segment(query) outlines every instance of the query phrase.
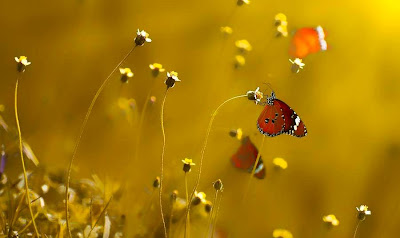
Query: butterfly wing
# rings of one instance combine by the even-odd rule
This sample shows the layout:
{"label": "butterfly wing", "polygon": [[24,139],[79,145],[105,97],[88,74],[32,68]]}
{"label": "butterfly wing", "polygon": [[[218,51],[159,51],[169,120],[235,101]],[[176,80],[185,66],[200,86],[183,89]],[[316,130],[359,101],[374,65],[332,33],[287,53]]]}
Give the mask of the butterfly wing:
{"label": "butterfly wing", "polygon": [[[250,173],[251,173],[256,160],[258,154],[258,150],[255,145],[251,142],[249,137],[246,137],[242,139],[242,144],[237,151],[231,158],[231,160],[233,164],[236,168],[238,168],[246,170]],[[260,179],[264,178],[265,176],[265,170],[263,162],[261,158],[262,157],[260,157],[254,176]]]}
{"label": "butterfly wing", "polygon": [[321,50],[321,46],[319,38],[318,33],[315,29],[316,28],[302,28],[298,30],[297,30],[295,34],[292,39],[291,44],[289,51],[289,53],[292,57],[297,58],[304,59],[308,54],[317,52]]}
{"label": "butterfly wing", "polygon": [[282,134],[284,131],[285,122],[283,117],[282,110],[281,110],[279,105],[275,103],[271,105],[267,104],[262,112],[259,117],[257,123],[258,128],[261,133],[268,136],[273,137]]}
{"label": "butterfly wing", "polygon": [[275,99],[273,103],[279,105],[280,110],[281,109],[284,121],[284,129],[283,133],[298,137],[302,137],[307,135],[307,132],[306,127],[304,123],[297,114],[294,110],[285,103],[279,99]]}

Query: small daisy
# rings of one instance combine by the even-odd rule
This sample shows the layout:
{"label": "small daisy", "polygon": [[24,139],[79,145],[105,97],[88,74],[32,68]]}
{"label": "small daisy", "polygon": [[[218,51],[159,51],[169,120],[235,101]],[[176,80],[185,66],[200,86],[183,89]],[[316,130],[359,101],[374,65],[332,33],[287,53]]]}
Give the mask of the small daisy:
{"label": "small daisy", "polygon": [[241,128],[237,128],[239,129],[231,130],[229,133],[231,137],[235,137],[239,140],[241,140],[243,135],[243,132]]}
{"label": "small daisy", "polygon": [[257,87],[255,91],[248,91],[247,94],[249,100],[254,100],[256,104],[259,104],[260,103],[262,98],[263,98],[263,94],[259,89],[259,87]]}
{"label": "small daisy", "polygon": [[119,70],[121,74],[121,82],[126,83],[128,83],[129,78],[133,77],[134,75],[134,74],[131,70],[130,68],[119,68]]}
{"label": "small daisy", "polygon": [[152,41],[149,37],[149,35],[146,31],[142,30],[141,32],[138,28],[137,33],[137,35],[134,40],[137,47],[138,46],[143,46],[146,42],[149,43]]}
{"label": "small daisy", "polygon": [[335,215],[331,214],[330,215],[324,216],[322,217],[324,218],[322,218],[324,222],[329,224],[333,226],[338,226],[339,224],[339,220],[337,219]]}
{"label": "small daisy", "polygon": [[278,26],[286,23],[287,25],[287,19],[286,15],[282,13],[278,13],[277,15],[276,13],[274,20],[275,18],[275,25]]}
{"label": "small daisy", "polygon": [[239,68],[244,66],[246,62],[245,58],[241,55],[236,55],[235,58],[235,68]]}
{"label": "small daisy", "polygon": [[182,159],[183,165],[184,163],[183,167],[183,171],[186,173],[191,171],[191,166],[193,166],[196,164],[192,162],[192,159],[185,158],[183,161]]}
{"label": "small daisy", "polygon": [[287,23],[285,21],[285,24],[279,25],[277,28],[277,34],[278,38],[280,36],[287,37],[288,35],[287,27]]}
{"label": "small daisy", "polygon": [[243,52],[248,52],[252,50],[252,47],[248,41],[244,39],[245,40],[238,40],[235,42],[235,46],[239,49],[240,52],[245,53]]}
{"label": "small daisy", "polygon": [[199,192],[195,191],[194,198],[193,197],[192,203],[193,205],[197,205],[201,203],[205,204],[208,201],[204,198],[206,198],[206,194],[203,192]]}
{"label": "small daisy", "polygon": [[171,88],[174,87],[176,82],[180,82],[182,80],[179,80],[178,75],[178,73],[174,71],[170,71],[172,72],[167,72],[167,79],[165,81],[166,86],[167,84],[167,88]]}
{"label": "small daisy", "polygon": [[273,232],[273,237],[276,238],[293,238],[293,236],[291,232],[287,230],[283,229],[275,229]]}
{"label": "small daisy", "polygon": [[238,6],[241,6],[245,4],[245,5],[249,5],[250,3],[250,1],[248,0],[238,0],[237,3]]}
{"label": "small daisy", "polygon": [[222,33],[226,36],[231,35],[233,33],[233,29],[232,28],[228,26],[225,26],[220,28],[221,33]]}
{"label": "small daisy", "polygon": [[292,65],[291,69],[293,73],[298,73],[300,70],[301,68],[302,70],[305,65],[302,61],[302,59],[298,58],[297,57],[294,61],[290,59],[289,60],[292,64]]}
{"label": "small daisy", "polygon": [[282,158],[274,158],[273,161],[274,166],[278,168],[285,169],[288,167],[288,163]]}
{"label": "small daisy", "polygon": [[150,64],[149,67],[152,71],[153,75],[156,76],[160,73],[165,71],[165,70],[162,65],[163,64],[156,63],[152,63],[154,64]]}
{"label": "small daisy", "polygon": [[24,68],[32,63],[28,61],[26,56],[21,56],[19,57],[15,57],[15,61],[19,64],[17,64],[17,68],[18,72],[22,72],[26,69]]}
{"label": "small daisy", "polygon": [[360,205],[360,207],[356,207],[356,208],[358,212],[358,219],[362,221],[365,220],[365,219],[367,215],[371,215],[371,211],[369,209],[368,211],[368,206],[366,205]]}

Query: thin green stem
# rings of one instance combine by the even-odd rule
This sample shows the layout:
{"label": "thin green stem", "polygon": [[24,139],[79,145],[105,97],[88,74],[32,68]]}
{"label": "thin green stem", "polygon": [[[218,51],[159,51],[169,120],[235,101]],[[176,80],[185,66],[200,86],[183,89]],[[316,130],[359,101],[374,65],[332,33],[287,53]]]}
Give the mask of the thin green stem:
{"label": "thin green stem", "polygon": [[101,212],[95,223],[89,232],[86,238],[90,237],[91,232],[92,232],[97,225],[100,219],[105,213],[112,199],[112,196],[111,196],[104,208]]}
{"label": "thin green stem", "polygon": [[265,135],[264,137],[263,135],[261,145],[259,148],[259,149],[255,163],[253,166],[252,171],[248,180],[247,186],[245,191],[244,194],[242,202],[244,202],[246,199],[249,189],[250,185],[259,161],[261,157],[261,151],[263,147],[265,139]]}
{"label": "thin green stem", "polygon": [[211,238],[212,238],[215,232],[216,225],[217,221],[218,213],[219,213],[220,205],[222,201],[223,190],[222,192],[221,190],[221,193],[217,207],[216,213],[214,217],[213,227],[211,235]]}
{"label": "thin green stem", "polygon": [[217,204],[218,193],[218,189],[217,191],[216,189],[213,201],[211,208],[209,220],[208,225],[206,236],[207,238],[209,235],[211,231],[212,233],[212,227],[213,215],[215,210],[214,208]]}
{"label": "thin green stem", "polygon": [[66,185],[65,196],[65,205],[66,203],[65,209],[66,221],[68,233],[69,237],[72,238],[71,227],[70,228],[69,217],[69,191],[71,174],[72,166],[78,150],[82,137],[86,127],[86,125],[91,114],[93,108],[99,96],[103,90],[110,80],[112,75],[123,63],[133,51],[136,47],[136,44],[125,56],[117,65],[111,72],[103,82],[97,91],[92,100],[90,104],[79,132],[77,141],[76,142],[71,159],[70,160],[68,168]]}
{"label": "thin green stem", "polygon": [[163,139],[162,153],[161,156],[161,172],[160,181],[159,198],[160,208],[162,221],[164,229],[164,232],[165,238],[167,238],[167,233],[165,220],[163,212],[162,199],[163,182],[164,172],[164,162],[165,152],[166,140],[164,124],[164,110],[166,98],[167,97],[168,87],[164,95],[161,107],[161,127]]}
{"label": "thin green stem", "polygon": [[17,104],[18,96],[18,89],[19,79],[21,79],[20,75],[17,79],[15,89],[15,115],[18,133],[19,141],[19,148],[22,166],[23,170],[25,186],[27,202],[31,217],[33,226],[34,226],[35,232],[37,237],[39,237],[39,233],[35,222],[35,217],[33,213],[31,204],[30,199],[30,195],[29,191],[28,180],[25,165],[23,154],[22,139],[21,129],[20,126],[18,114],[18,108]]}
{"label": "thin green stem", "polygon": [[193,190],[190,197],[190,201],[189,206],[186,212],[186,217],[188,217],[189,211],[191,207],[192,201],[194,194],[198,187],[200,182],[202,169],[203,162],[205,151],[207,146],[208,140],[211,130],[213,122],[220,108],[230,101],[240,98],[247,97],[247,95],[240,95],[228,99],[219,105],[213,113],[210,119],[206,134],[206,135],[203,146],[201,150],[200,162],[199,167],[199,171],[198,173],[196,182]]}

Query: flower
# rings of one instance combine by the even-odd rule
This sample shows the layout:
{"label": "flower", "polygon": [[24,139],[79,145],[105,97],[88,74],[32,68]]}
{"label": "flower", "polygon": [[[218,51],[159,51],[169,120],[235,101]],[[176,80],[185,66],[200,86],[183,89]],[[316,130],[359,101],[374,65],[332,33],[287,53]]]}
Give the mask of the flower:
{"label": "flower", "polygon": [[298,73],[300,70],[301,68],[302,70],[305,65],[302,61],[302,59],[298,58],[296,58],[293,62],[290,58],[289,60],[292,64],[292,65],[291,69],[293,73]]}
{"label": "flower", "polygon": [[174,203],[175,203],[178,197],[179,192],[177,191],[179,190],[173,190],[173,191],[170,196],[171,202]]}
{"label": "flower", "polygon": [[167,84],[167,88],[171,88],[174,87],[176,82],[180,82],[182,80],[179,80],[178,75],[178,73],[174,71],[170,71],[172,72],[167,72],[167,79],[165,81],[166,86]]}
{"label": "flower", "polygon": [[239,128],[235,130],[232,130],[229,132],[230,136],[235,137],[239,140],[241,140],[243,135],[243,132],[241,128]]}
{"label": "flower", "polygon": [[282,24],[277,27],[277,35],[276,35],[277,37],[282,36],[287,37],[288,35],[287,27],[287,23],[283,24]]}
{"label": "flower", "polygon": [[222,191],[223,189],[223,184],[221,180],[222,179],[217,179],[219,180],[216,180],[213,184],[214,189],[218,191]]}
{"label": "flower", "polygon": [[242,6],[244,4],[249,5],[250,3],[250,1],[248,0],[238,0],[237,3],[238,6]]}
{"label": "flower", "polygon": [[278,13],[277,15],[276,13],[274,20],[275,18],[275,24],[276,26],[283,25],[287,25],[287,19],[286,15],[282,13]]}
{"label": "flower", "polygon": [[155,188],[159,188],[160,186],[160,178],[158,175],[153,182],[153,187]]}
{"label": "flower", "polygon": [[326,216],[322,216],[324,217],[322,218],[324,222],[329,224],[333,226],[338,226],[339,224],[339,220],[337,220],[336,216],[332,214]]}
{"label": "flower", "polygon": [[245,58],[241,55],[236,55],[235,58],[235,68],[239,68],[244,66],[246,61],[245,62]]}
{"label": "flower", "polygon": [[137,33],[137,35],[134,40],[137,47],[138,46],[142,46],[146,43],[144,42],[150,43],[152,41],[149,37],[149,35],[146,31],[142,30],[141,32],[138,28]]}
{"label": "flower", "polygon": [[129,78],[133,77],[134,75],[134,74],[131,70],[130,68],[119,68],[121,75],[121,82],[126,83],[128,82]]}
{"label": "flower", "polygon": [[191,171],[191,166],[195,165],[196,164],[192,162],[192,159],[185,158],[183,161],[182,159],[183,165],[184,163],[183,167],[183,171],[186,173]]}
{"label": "flower", "polygon": [[15,61],[17,62],[17,71],[19,72],[23,72],[25,71],[25,67],[31,64],[32,63],[28,61],[26,56],[21,56],[18,58],[19,57],[15,57]]}
{"label": "flower", "polygon": [[201,203],[205,204],[208,201],[204,198],[206,198],[206,194],[203,192],[199,192],[195,191],[194,198],[193,197],[192,203],[193,205],[197,205]]}
{"label": "flower", "polygon": [[273,161],[273,165],[274,163],[275,167],[283,169],[286,169],[288,167],[288,163],[282,158],[274,158]]}
{"label": "flower", "polygon": [[273,237],[276,238],[293,238],[293,236],[291,232],[287,230],[283,229],[275,229],[273,232]]}
{"label": "flower", "polygon": [[365,220],[366,216],[367,215],[371,215],[371,211],[369,209],[368,211],[368,206],[366,205],[360,205],[360,207],[356,207],[356,208],[358,212],[358,219],[362,221]]}
{"label": "flower", "polygon": [[220,28],[221,33],[222,33],[226,36],[231,35],[233,33],[233,29],[232,28],[228,26],[225,26]]}
{"label": "flower", "polygon": [[263,94],[260,90],[259,92],[259,87],[257,87],[255,91],[249,91],[247,92],[247,96],[249,100],[254,100],[256,104],[259,104],[260,103],[262,98],[263,98]]}
{"label": "flower", "polygon": [[235,42],[235,46],[239,49],[240,52],[245,53],[243,52],[248,52],[252,50],[252,46],[250,44],[247,40],[238,40]]}
{"label": "flower", "polygon": [[162,65],[163,64],[156,63],[152,63],[154,64],[150,64],[149,67],[151,69],[154,76],[159,76],[157,75],[161,72],[164,72],[165,70]]}

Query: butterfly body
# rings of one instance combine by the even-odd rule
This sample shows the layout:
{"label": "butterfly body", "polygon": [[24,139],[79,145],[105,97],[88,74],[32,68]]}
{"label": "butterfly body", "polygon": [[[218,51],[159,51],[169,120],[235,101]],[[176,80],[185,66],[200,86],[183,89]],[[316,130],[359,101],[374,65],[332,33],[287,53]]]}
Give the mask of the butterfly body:
{"label": "butterfly body", "polygon": [[[249,173],[251,173],[254,165],[256,161],[258,153],[258,149],[256,147],[251,141],[249,137],[244,137],[241,142],[242,143],[238,150],[237,151],[231,158],[232,164],[237,168],[243,169],[247,171]],[[265,167],[262,159],[261,156],[256,167],[255,171],[254,176],[259,179],[263,179],[265,176],[266,172],[265,171]]]}
{"label": "butterfly body", "polygon": [[283,134],[287,134],[298,137],[302,137],[308,134],[304,123],[297,114],[294,110],[281,100],[277,99],[273,91],[270,98],[268,96],[266,105],[260,115],[257,122],[257,126],[260,132],[265,135],[272,137],[277,136]]}

